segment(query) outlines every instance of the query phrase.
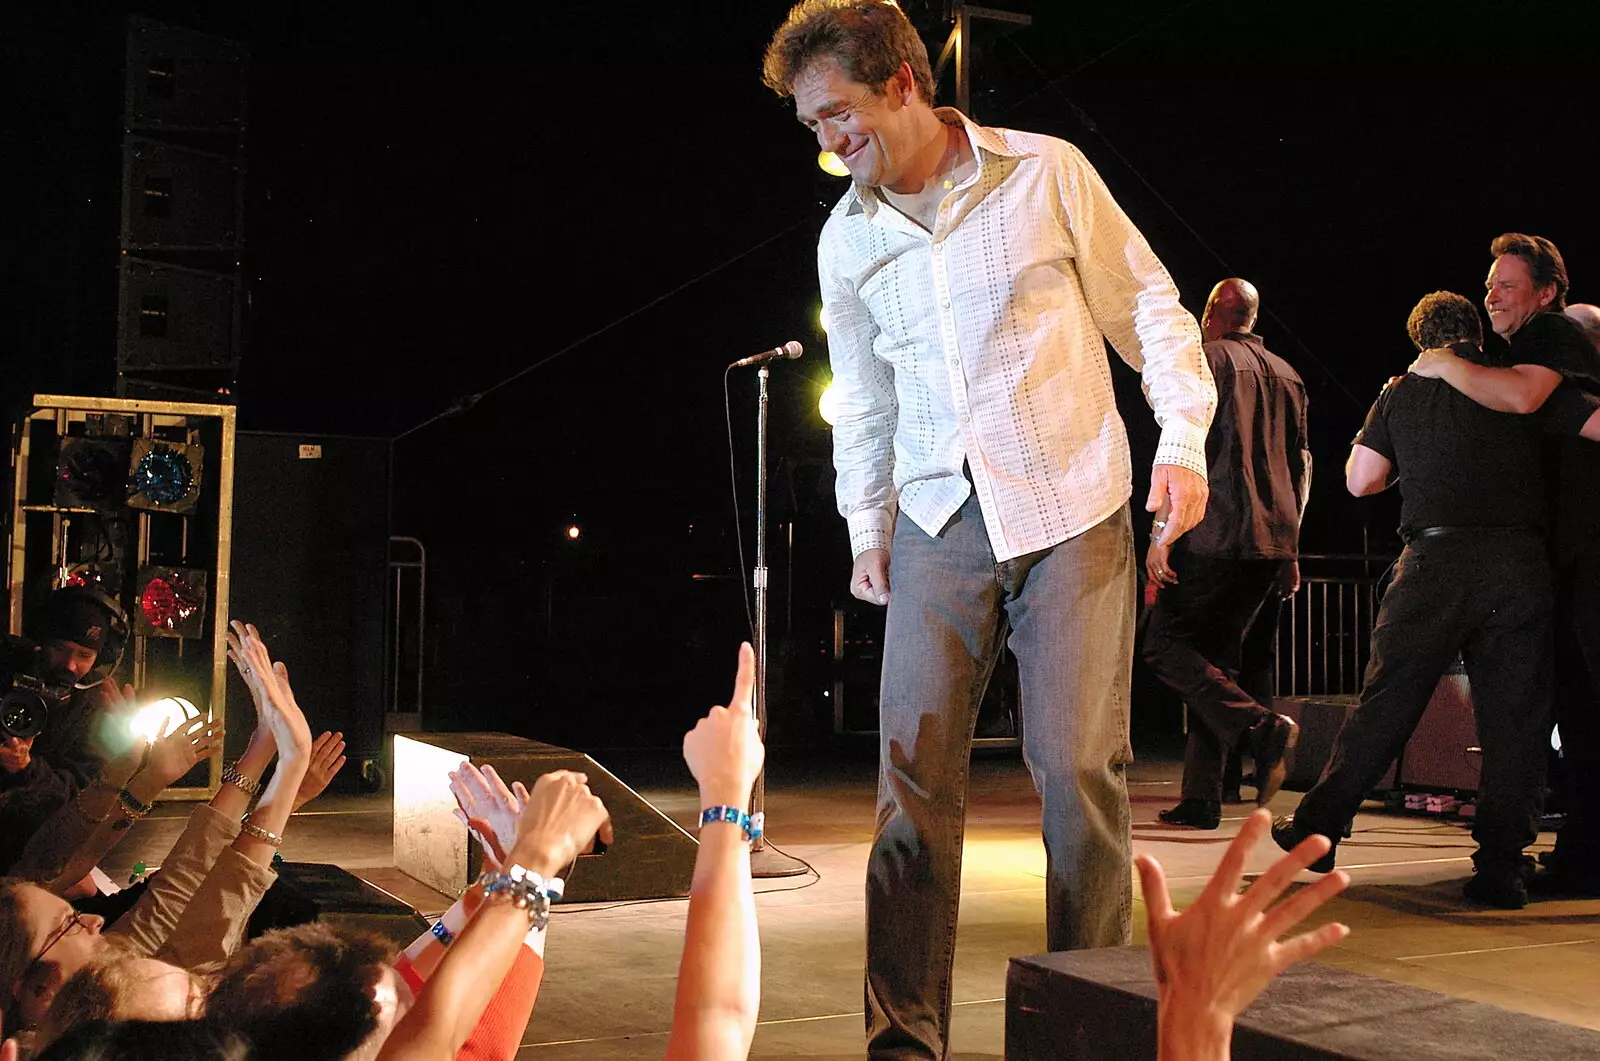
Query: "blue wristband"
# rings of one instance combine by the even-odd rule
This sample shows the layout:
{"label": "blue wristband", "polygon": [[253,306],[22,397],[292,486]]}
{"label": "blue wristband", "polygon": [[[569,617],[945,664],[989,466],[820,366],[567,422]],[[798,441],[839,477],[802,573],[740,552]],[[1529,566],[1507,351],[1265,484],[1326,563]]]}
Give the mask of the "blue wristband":
{"label": "blue wristband", "polygon": [[747,841],[752,841],[764,834],[764,813],[758,813],[752,816],[740,808],[732,806],[715,806],[703,809],[700,821],[701,827],[718,822],[732,823],[740,827]]}

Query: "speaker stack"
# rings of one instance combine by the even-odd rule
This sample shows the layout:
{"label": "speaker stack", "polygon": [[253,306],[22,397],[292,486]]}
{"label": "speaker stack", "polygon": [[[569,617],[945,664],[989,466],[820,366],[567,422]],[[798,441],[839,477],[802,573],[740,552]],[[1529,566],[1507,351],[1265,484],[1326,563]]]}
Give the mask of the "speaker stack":
{"label": "speaker stack", "polygon": [[242,271],[247,51],[237,42],[132,16],[127,28],[117,349],[118,397],[213,402],[231,392],[240,359],[244,289]]}

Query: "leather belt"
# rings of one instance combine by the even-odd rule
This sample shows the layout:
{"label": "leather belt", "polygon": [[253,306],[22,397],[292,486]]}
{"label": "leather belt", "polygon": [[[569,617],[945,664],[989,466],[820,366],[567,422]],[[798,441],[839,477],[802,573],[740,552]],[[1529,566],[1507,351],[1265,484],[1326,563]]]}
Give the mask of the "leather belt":
{"label": "leather belt", "polygon": [[1479,525],[1444,525],[1410,529],[1404,536],[1405,543],[1409,543],[1418,539],[1434,538],[1452,535],[1479,534],[1542,534],[1541,528],[1530,525],[1493,526]]}

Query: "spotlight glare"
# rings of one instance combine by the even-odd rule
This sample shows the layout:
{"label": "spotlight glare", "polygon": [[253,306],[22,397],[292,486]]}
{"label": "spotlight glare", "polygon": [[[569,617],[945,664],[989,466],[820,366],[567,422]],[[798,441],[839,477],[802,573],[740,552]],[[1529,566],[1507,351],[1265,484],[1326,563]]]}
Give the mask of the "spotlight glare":
{"label": "spotlight glare", "polygon": [[133,735],[149,743],[169,734],[176,727],[198,716],[200,712],[192,702],[182,697],[168,697],[156,701],[138,710],[129,721],[129,728]]}
{"label": "spotlight glare", "polygon": [[817,164],[824,172],[837,177],[844,177],[849,175],[849,170],[834,152],[823,151],[818,153]]}
{"label": "spotlight glare", "polygon": [[581,536],[582,530],[578,525],[574,524],[567,527],[566,532],[566,537],[570,540],[577,541]]}
{"label": "spotlight glare", "polygon": [[831,427],[836,424],[840,412],[839,405],[840,397],[835,389],[834,385],[830,382],[820,395],[818,403],[818,408],[821,418]]}

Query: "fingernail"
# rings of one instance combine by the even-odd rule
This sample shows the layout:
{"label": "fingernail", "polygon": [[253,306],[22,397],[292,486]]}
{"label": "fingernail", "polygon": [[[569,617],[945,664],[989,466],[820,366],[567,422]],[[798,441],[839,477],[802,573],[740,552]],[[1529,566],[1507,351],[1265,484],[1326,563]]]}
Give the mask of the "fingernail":
{"label": "fingernail", "polygon": [[880,594],[877,599],[877,603],[881,605],[887,605],[889,598],[887,594]]}

